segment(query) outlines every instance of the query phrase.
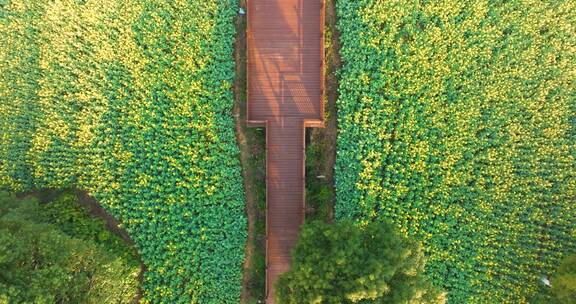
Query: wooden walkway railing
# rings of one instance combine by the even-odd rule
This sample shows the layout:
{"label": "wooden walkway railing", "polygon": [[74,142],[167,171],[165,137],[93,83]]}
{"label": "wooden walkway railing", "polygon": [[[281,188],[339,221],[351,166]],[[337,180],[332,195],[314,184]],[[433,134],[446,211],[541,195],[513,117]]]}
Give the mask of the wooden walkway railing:
{"label": "wooden walkway railing", "polygon": [[248,104],[247,109],[248,125],[256,127],[266,127],[267,153],[267,188],[266,289],[267,303],[274,303],[274,293],[273,286],[278,276],[290,268],[290,253],[298,238],[300,225],[304,222],[305,200],[305,172],[304,168],[305,127],[323,127],[324,106],[323,101],[323,79],[324,51],[323,47],[324,5],[323,0],[248,0]]}

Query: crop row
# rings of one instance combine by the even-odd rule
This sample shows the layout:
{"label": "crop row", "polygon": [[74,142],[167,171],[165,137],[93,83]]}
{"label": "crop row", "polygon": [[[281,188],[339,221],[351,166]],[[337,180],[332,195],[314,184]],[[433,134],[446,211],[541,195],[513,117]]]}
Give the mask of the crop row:
{"label": "crop row", "polygon": [[341,35],[343,67],[341,73],[338,106],[339,131],[336,166],[337,218],[364,221],[390,219],[406,234],[424,243],[428,257],[427,273],[435,284],[446,289],[451,303],[524,303],[540,289],[540,276],[551,274],[564,254],[576,251],[576,158],[576,112],[574,76],[576,70],[575,37],[576,3],[569,1],[409,1],[346,0],[337,2],[338,25]]}
{"label": "crop row", "polygon": [[233,97],[231,90],[234,74],[232,48],[235,32],[234,21],[238,1],[230,0],[148,1],[132,0],[61,0],[55,1],[11,0],[0,3],[0,187],[21,191],[75,186],[89,191],[101,204],[121,221],[134,240],[147,269],[144,280],[144,302],[185,303],[235,303],[239,300],[246,226],[244,199],[232,112]]}

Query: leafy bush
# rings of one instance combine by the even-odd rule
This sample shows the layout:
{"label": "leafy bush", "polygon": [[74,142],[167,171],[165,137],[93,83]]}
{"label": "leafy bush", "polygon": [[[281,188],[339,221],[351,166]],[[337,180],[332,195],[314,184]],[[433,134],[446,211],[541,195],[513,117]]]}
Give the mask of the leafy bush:
{"label": "leafy bush", "polygon": [[558,303],[563,304],[576,304],[576,255],[573,254],[563,259],[560,266],[555,274],[552,279],[552,292],[554,296]]}
{"label": "leafy bush", "polygon": [[233,0],[146,1],[134,0],[67,0],[53,1],[12,0],[0,2],[0,187],[20,191],[34,189],[76,187],[86,190],[123,224],[133,239],[147,268],[144,283],[144,302],[237,303],[240,293],[244,244],[246,239],[246,219],[244,213],[244,198],[231,110],[233,102],[231,87],[234,75],[232,48],[235,32],[233,23],[238,3]]}
{"label": "leafy bush", "polygon": [[78,202],[79,199],[77,195],[71,191],[65,191],[58,193],[56,198],[47,203],[40,205],[38,220],[55,225],[61,231],[69,236],[98,244],[106,248],[108,252],[113,253],[118,256],[122,256],[128,259],[132,260],[136,263],[136,253],[131,250],[127,250],[125,241],[106,228],[106,222],[102,219],[91,218],[87,213],[86,209],[80,206]]}
{"label": "leafy bush", "polygon": [[337,2],[343,66],[341,72],[338,106],[339,131],[336,162],[337,218],[367,222],[377,218],[390,219],[404,233],[422,241],[428,258],[427,273],[435,284],[446,289],[451,303],[525,303],[538,288],[540,275],[552,273],[563,253],[576,251],[576,209],[573,204],[576,193],[576,90],[574,73],[576,69],[575,36],[576,5],[575,1],[443,1],[343,0]]}
{"label": "leafy bush", "polygon": [[359,227],[349,222],[345,221],[331,225],[321,222],[314,222],[303,227],[300,238],[293,252],[293,262],[290,270],[280,276],[276,284],[277,303],[333,303],[337,304],[348,303],[358,303],[369,299],[379,303],[445,303],[445,296],[423,278],[424,258],[421,248],[415,243],[396,232],[390,224],[381,222],[370,223],[364,227]]}
{"label": "leafy bush", "polygon": [[[59,204],[59,211],[50,210],[51,215],[46,213],[47,207],[39,205],[35,199],[28,199],[21,202],[4,192],[0,192],[0,303],[133,303],[138,292],[138,275],[140,268],[134,251],[125,245],[119,237],[112,235],[104,241],[95,240],[86,236],[87,231],[93,234],[100,234],[107,232],[103,222],[89,218],[78,206],[72,195],[46,205]],[[66,223],[56,223],[51,221],[55,215],[63,216],[71,211],[74,215],[73,221]],[[80,230],[86,233],[75,233]]]}

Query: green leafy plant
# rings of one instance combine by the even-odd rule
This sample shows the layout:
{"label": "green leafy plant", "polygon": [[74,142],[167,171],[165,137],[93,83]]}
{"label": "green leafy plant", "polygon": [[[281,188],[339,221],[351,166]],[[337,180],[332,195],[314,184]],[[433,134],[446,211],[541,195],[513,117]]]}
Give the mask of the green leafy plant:
{"label": "green leafy plant", "polygon": [[574,77],[576,66],[574,23],[576,19],[576,4],[572,1],[407,1],[346,0],[337,2],[343,66],[340,72],[338,110],[338,142],[335,174],[337,195],[335,215],[337,219],[350,219],[363,223],[378,219],[389,219],[405,234],[422,242],[428,261],[426,271],[431,281],[448,291],[449,303],[525,303],[540,288],[540,275],[552,273],[563,253],[576,251],[574,198],[576,194],[576,129],[574,123],[576,112]]}
{"label": "green leafy plant", "polygon": [[240,295],[246,228],[243,190],[232,114],[234,65],[232,50],[235,33],[234,20],[237,10],[237,1],[196,0],[168,2],[124,0],[52,1],[12,0],[1,5],[0,13],[0,187],[18,191],[74,187],[85,190],[122,223],[134,241],[147,270],[144,277],[142,302],[191,303],[236,303]]}

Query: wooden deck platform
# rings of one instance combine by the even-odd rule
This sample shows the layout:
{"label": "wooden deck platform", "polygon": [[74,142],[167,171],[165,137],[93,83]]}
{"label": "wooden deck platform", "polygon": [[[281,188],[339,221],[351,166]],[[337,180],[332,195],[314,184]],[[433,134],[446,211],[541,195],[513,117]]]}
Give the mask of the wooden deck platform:
{"label": "wooden deck platform", "polygon": [[266,287],[267,303],[273,303],[273,285],[279,275],[288,270],[290,263],[290,252],[298,238],[300,225],[304,222],[305,200],[304,162],[305,154],[305,127],[322,127],[324,111],[322,99],[323,93],[323,45],[324,5],[323,0],[248,0],[248,17],[247,43],[248,49],[248,95],[247,118],[249,126],[266,127],[267,147],[267,229],[266,255],[267,269]]}

